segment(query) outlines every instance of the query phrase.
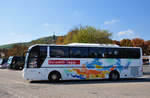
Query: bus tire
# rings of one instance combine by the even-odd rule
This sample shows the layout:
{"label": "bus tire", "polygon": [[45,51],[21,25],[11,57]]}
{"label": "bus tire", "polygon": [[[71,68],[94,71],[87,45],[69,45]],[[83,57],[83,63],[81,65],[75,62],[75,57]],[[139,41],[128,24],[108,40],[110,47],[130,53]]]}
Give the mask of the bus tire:
{"label": "bus tire", "polygon": [[120,79],[120,76],[118,71],[112,71],[111,73],[110,71],[109,78],[110,80],[115,81]]}
{"label": "bus tire", "polygon": [[60,80],[61,79],[61,75],[58,71],[54,71],[49,74],[48,79],[50,82],[56,82]]}

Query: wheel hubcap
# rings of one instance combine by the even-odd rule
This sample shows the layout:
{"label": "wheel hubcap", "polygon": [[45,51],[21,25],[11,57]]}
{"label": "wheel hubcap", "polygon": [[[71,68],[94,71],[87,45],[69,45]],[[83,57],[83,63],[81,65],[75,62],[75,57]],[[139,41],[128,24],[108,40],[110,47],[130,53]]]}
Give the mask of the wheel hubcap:
{"label": "wheel hubcap", "polygon": [[57,79],[57,75],[53,74],[52,76],[52,80],[56,80]]}
{"label": "wheel hubcap", "polygon": [[115,74],[112,74],[112,79],[115,80],[118,78],[117,74],[113,73]]}

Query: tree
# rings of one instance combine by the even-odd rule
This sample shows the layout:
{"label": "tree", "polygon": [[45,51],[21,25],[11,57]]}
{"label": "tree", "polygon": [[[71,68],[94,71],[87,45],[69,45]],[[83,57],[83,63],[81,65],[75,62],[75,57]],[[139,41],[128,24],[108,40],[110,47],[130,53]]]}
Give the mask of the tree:
{"label": "tree", "polygon": [[2,49],[0,49],[0,53],[4,54],[3,55],[2,57],[7,57],[8,59],[9,55],[9,50],[4,48]]}
{"label": "tree", "polygon": [[139,38],[135,38],[133,39],[132,40],[132,45],[135,47],[141,47],[143,52],[143,56],[144,55],[148,54],[146,52],[148,47],[143,39]]}
{"label": "tree", "polygon": [[59,36],[57,40],[56,39],[56,44],[64,44],[64,36]]}
{"label": "tree", "polygon": [[73,37],[75,35],[78,33],[79,29],[77,27],[69,31],[67,35],[64,36],[64,42],[63,43],[65,44],[72,43]]}
{"label": "tree", "polygon": [[71,30],[67,33],[67,35],[59,37],[56,42],[57,44],[61,44],[76,43],[98,43],[103,44],[101,43],[105,44],[103,43],[109,44],[107,43],[112,43],[111,37],[112,33],[111,33],[106,30],[100,30],[95,28],[91,26],[84,26],[86,27],[81,26],[79,27],[77,27]]}
{"label": "tree", "polygon": [[114,39],[112,43],[120,46],[120,42],[116,40],[115,41]]}
{"label": "tree", "polygon": [[120,46],[131,47],[132,45],[132,43],[130,39],[124,39],[120,41]]}
{"label": "tree", "polygon": [[87,26],[83,27],[81,26],[75,34],[74,32],[72,38],[71,42],[84,43],[95,43],[106,44],[104,43],[108,44],[106,43],[112,43],[112,42],[111,38],[110,38],[112,34],[106,30],[103,30],[97,29],[91,26]]}
{"label": "tree", "polygon": [[136,38],[132,39],[132,45],[135,47],[142,47],[144,44],[144,40],[140,38]]}
{"label": "tree", "polygon": [[148,55],[150,55],[150,40],[144,42],[145,48],[144,46],[145,50],[144,48],[145,51],[145,54]]}
{"label": "tree", "polygon": [[22,56],[24,52],[26,52],[28,48],[27,46],[23,45],[18,45],[17,44],[13,45],[14,46],[10,49],[9,50],[9,56]]}

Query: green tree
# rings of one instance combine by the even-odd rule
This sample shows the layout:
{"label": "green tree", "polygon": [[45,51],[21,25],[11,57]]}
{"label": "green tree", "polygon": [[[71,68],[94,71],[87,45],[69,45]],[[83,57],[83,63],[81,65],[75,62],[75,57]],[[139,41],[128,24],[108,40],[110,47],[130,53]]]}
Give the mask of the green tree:
{"label": "green tree", "polygon": [[69,31],[67,35],[64,36],[64,39],[62,43],[65,44],[67,44],[73,42],[72,39],[73,41],[73,36],[77,34],[79,30],[77,27],[76,28]]}
{"label": "green tree", "polygon": [[72,42],[83,43],[98,43],[103,44],[112,43],[112,42],[111,38],[110,38],[112,34],[106,30],[104,30],[96,29],[96,28],[91,26],[87,26],[83,27],[81,26],[76,33],[73,34],[71,42],[74,43]]}

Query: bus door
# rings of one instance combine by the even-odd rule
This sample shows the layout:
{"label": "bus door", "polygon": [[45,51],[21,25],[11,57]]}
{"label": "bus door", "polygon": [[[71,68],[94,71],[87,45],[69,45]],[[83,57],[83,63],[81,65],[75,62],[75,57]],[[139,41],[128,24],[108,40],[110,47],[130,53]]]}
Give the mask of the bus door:
{"label": "bus door", "polygon": [[31,78],[36,78],[37,79],[41,77],[43,77],[42,72],[41,67],[45,60],[47,56],[47,47],[45,46],[37,46],[33,47],[29,52],[29,56],[28,59],[27,68],[28,74],[31,74],[29,76],[33,77]]}

